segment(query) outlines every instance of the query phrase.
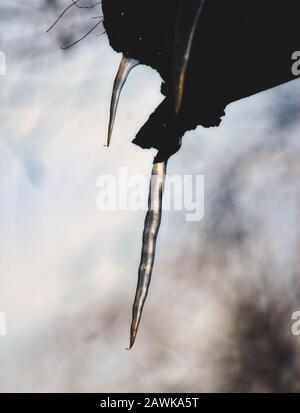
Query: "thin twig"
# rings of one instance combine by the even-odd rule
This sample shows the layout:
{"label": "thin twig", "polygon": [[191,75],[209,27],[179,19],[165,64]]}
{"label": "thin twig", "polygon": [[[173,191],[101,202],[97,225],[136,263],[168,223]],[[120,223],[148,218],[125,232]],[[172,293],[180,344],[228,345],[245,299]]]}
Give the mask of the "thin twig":
{"label": "thin twig", "polygon": [[103,20],[101,20],[95,24],[86,34],[79,39],[72,43],[67,46],[61,46],[61,49],[64,50],[68,49],[73,46],[75,45],[86,38],[96,27],[101,24]]}
{"label": "thin twig", "polygon": [[[91,9],[103,3],[102,2],[102,1],[97,2],[91,5],[82,6],[78,4],[80,0],[70,0],[73,2],[68,6],[66,7],[56,20],[50,27],[46,32],[49,32],[60,20],[68,10],[74,6],[75,6],[80,9]],[[102,15],[101,17],[103,17]]]}
{"label": "thin twig", "polygon": [[[59,21],[67,11],[75,5],[77,4],[72,0],[72,3],[64,9],[62,13],[59,16],[55,22],[50,26],[46,32],[49,32]],[[79,0],[77,0],[78,3]]]}
{"label": "thin twig", "polygon": [[91,5],[81,6],[77,4],[80,1],[78,0],[72,0],[72,2],[77,8],[84,9],[91,9],[97,6],[98,5],[102,4],[102,1],[96,2],[95,4]]}

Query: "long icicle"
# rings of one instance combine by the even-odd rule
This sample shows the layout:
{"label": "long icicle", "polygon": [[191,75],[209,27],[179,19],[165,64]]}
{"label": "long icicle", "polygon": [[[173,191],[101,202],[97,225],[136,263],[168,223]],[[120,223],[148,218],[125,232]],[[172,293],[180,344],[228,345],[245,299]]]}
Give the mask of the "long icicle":
{"label": "long icicle", "polygon": [[160,226],[162,211],[162,203],[167,165],[167,161],[153,164],[148,202],[148,211],[146,215],[144,227],[141,260],[139,268],[137,288],[133,308],[130,341],[130,349],[133,347],[137,334],[142,314],[143,309],[147,296],[151,280],[152,272],[155,256],[156,241]]}
{"label": "long icicle", "polygon": [[122,90],[127,79],[129,74],[133,68],[139,65],[139,61],[134,59],[128,58],[123,55],[119,68],[117,75],[115,79],[113,89],[110,108],[110,117],[108,130],[107,147],[109,147],[111,140],[119,101]]}

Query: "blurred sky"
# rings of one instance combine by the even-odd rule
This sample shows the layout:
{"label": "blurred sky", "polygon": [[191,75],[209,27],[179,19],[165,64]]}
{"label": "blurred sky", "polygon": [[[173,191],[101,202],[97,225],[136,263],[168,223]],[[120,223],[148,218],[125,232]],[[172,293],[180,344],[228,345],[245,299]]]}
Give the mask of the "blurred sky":
{"label": "blurred sky", "polygon": [[[141,150],[130,143],[133,137],[161,100],[159,75],[146,67],[138,67],[130,77],[122,97],[111,148],[105,148],[111,89],[121,56],[109,47],[106,36],[97,36],[100,30],[66,53],[60,50],[55,29],[46,35],[46,30],[58,14],[56,9],[44,9],[39,2],[7,2],[7,17],[2,19],[0,28],[1,48],[7,59],[7,76],[1,76],[0,143],[0,263],[1,273],[0,308],[7,316],[7,337],[0,337],[0,391],[98,391],[209,390],[218,387],[214,378],[201,381],[201,366],[196,373],[195,344],[206,349],[214,332],[224,321],[220,313],[220,305],[208,291],[193,290],[190,284],[200,271],[193,268],[198,251],[205,248],[206,230],[224,214],[213,209],[227,178],[236,166],[237,201],[245,224],[259,222],[261,232],[256,240],[260,254],[264,255],[266,244],[276,258],[279,270],[296,264],[298,243],[298,193],[285,165],[297,165],[299,121],[296,115],[299,105],[299,80],[231,105],[220,128],[206,130],[199,128],[185,137],[182,150],[170,160],[169,174],[204,174],[206,182],[206,218],[200,223],[185,223],[183,212],[165,212],[159,237],[157,259],[152,286],[135,350],[127,352],[130,317],[139,263],[144,212],[101,212],[96,209],[97,181],[100,174],[118,174],[118,167],[128,167],[129,173],[149,175],[154,152]],[[74,30],[69,13],[58,25],[58,31]],[[193,376],[200,380],[197,388]],[[192,279],[186,275],[194,271]]]}

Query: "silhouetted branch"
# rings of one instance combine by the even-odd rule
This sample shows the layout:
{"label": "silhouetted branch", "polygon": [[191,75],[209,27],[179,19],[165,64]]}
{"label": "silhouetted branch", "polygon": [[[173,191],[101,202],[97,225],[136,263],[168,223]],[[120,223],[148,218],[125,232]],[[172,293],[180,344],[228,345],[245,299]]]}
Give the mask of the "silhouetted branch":
{"label": "silhouetted branch", "polygon": [[77,44],[81,41],[85,39],[90,33],[94,31],[95,28],[103,22],[103,20],[101,20],[95,24],[86,34],[79,39],[72,43],[67,46],[61,46],[61,49],[64,50],[68,49],[73,46]]}
{"label": "silhouetted branch", "polygon": [[47,31],[48,32],[57,24],[67,11],[73,7],[74,6],[80,9],[91,9],[97,6],[102,4],[102,2],[100,1],[95,3],[91,5],[82,6],[78,4],[80,0],[70,0],[73,2],[68,6],[63,10],[63,11],[58,17],[56,21],[51,25]]}

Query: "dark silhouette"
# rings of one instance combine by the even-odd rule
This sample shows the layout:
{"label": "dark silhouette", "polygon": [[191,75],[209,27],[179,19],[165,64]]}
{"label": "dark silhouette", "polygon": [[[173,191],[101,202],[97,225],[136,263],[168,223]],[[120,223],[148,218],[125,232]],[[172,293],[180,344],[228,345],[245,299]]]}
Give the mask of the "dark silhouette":
{"label": "dark silhouette", "polygon": [[[128,58],[132,58],[157,70],[163,79],[162,92],[166,97],[139,132],[134,142],[143,148],[155,147],[159,151],[156,161],[165,160],[179,149],[184,133],[201,125],[205,127],[219,126],[227,104],[294,79],[292,71],[292,53],[300,49],[300,31],[298,21],[300,10],[299,0],[291,0],[284,2],[277,0],[226,0],[210,0],[205,2],[198,20],[187,67],[185,85],[181,107],[176,116],[174,112],[175,101],[174,94],[178,80],[177,72],[182,56],[177,56],[185,50],[178,39],[191,31],[194,23],[195,3],[202,7],[202,0],[192,1],[174,0],[143,2],[136,0],[103,0],[104,25],[111,45],[116,51],[121,52]],[[186,8],[182,22],[182,8]]]}

